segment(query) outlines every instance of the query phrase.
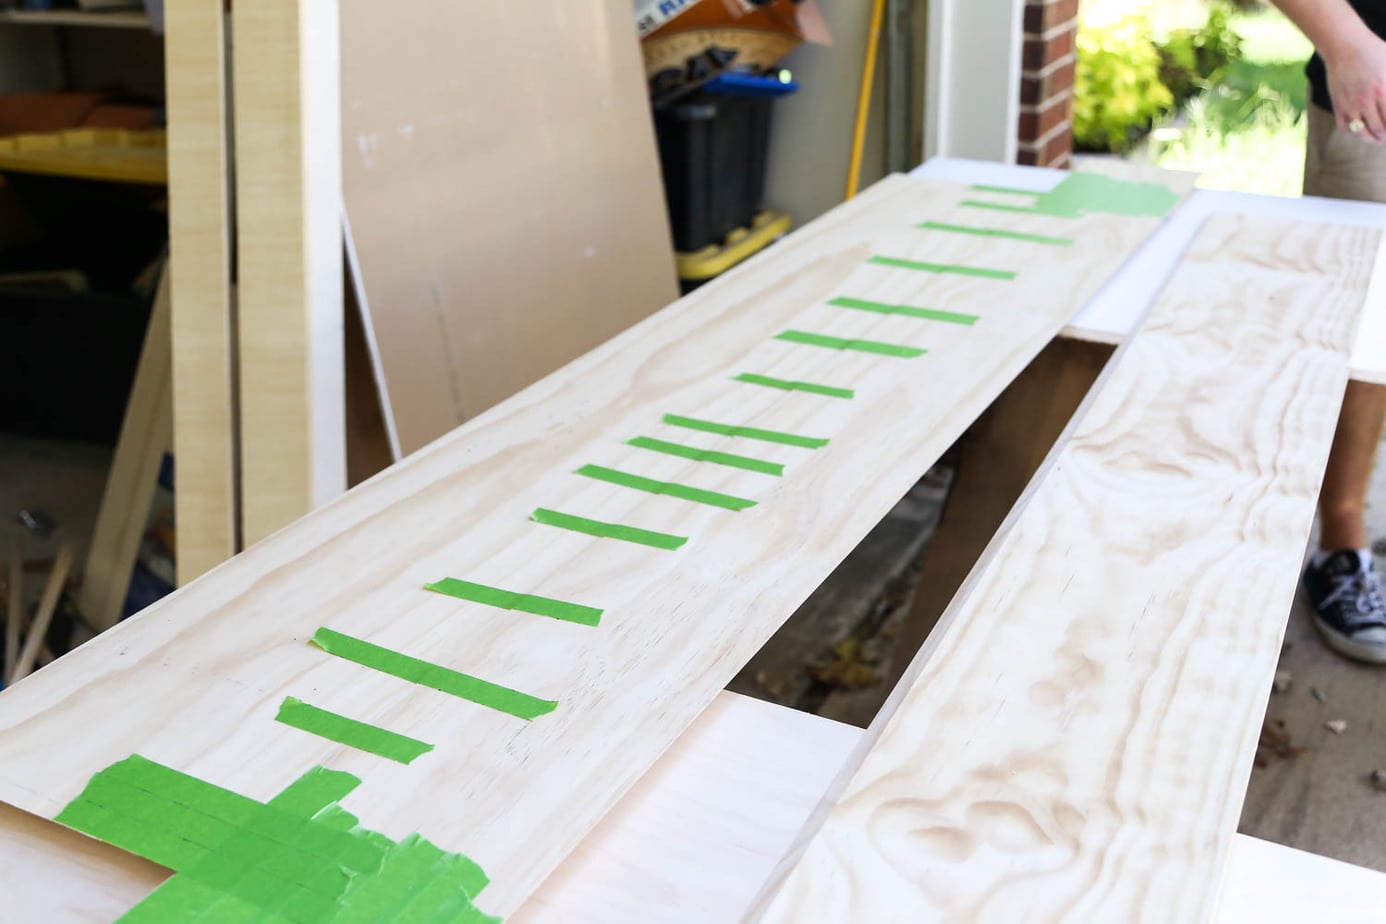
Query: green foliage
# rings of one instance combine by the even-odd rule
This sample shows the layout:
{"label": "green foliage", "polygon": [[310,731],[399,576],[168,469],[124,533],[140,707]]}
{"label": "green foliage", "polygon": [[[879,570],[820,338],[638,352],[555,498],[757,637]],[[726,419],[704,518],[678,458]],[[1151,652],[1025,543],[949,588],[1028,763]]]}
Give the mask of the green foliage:
{"label": "green foliage", "polygon": [[1081,149],[1125,151],[1149,128],[1153,120],[1169,110],[1174,104],[1173,94],[1160,78],[1161,56],[1150,37],[1149,22],[1142,16],[1130,15],[1108,24],[1080,27],[1077,42],[1077,63],[1073,119],[1075,144]]}
{"label": "green foliage", "polygon": [[1219,4],[1211,8],[1205,24],[1199,28],[1174,29],[1157,47],[1161,58],[1160,78],[1171,91],[1176,101],[1181,102],[1222,80],[1229,66],[1240,55],[1242,39],[1229,22],[1234,12],[1227,6]]}

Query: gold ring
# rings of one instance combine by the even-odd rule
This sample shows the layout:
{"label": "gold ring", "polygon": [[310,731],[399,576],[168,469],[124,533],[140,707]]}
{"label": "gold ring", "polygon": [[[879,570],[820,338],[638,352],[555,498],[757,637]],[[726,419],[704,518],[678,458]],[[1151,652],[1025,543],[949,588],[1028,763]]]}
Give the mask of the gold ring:
{"label": "gold ring", "polygon": [[1360,118],[1355,118],[1348,122],[1347,127],[1349,132],[1355,134],[1360,134],[1365,130],[1366,126],[1365,122]]}

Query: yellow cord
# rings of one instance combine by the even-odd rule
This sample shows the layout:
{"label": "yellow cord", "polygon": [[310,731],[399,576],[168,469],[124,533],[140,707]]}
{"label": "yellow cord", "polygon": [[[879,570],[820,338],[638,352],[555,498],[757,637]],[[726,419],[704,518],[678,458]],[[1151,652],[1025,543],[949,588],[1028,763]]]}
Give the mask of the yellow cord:
{"label": "yellow cord", "polygon": [[885,0],[874,0],[867,46],[860,87],[845,198],[850,200],[857,194],[862,156],[869,113],[870,99],[874,82],[874,73],[885,4]]}

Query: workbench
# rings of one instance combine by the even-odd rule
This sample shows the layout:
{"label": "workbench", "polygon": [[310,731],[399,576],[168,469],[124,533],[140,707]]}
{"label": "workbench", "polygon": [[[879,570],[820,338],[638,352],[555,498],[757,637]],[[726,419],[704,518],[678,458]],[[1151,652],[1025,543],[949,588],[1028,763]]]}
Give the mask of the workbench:
{"label": "workbench", "polygon": [[[723,692],[518,912],[507,919],[515,922],[572,921],[708,922],[740,920],[862,739],[858,729]],[[969,441],[987,440],[987,451],[1020,459],[982,486],[978,478],[960,477],[957,490],[980,514],[967,518],[946,515],[933,545],[958,551],[949,561],[926,567],[913,631],[926,633],[941,610],[928,591],[950,596],[996,527],[1105,363],[1109,350],[1133,328],[1207,215],[1219,211],[1347,225],[1386,227],[1386,206],[1198,191],[1192,194],[1069,324],[1062,337],[1022,375],[972,433]],[[168,873],[155,865],[0,804],[0,888],[17,920],[103,921],[112,919],[149,893]],[[1220,924],[1311,920],[1372,921],[1386,905],[1386,875],[1239,836],[1225,875],[1216,919]],[[915,171],[922,177],[1043,191],[1063,176],[1058,171],[936,159]],[[1353,358],[1353,377],[1365,381],[1386,382],[1386,339],[1377,327],[1365,327]],[[1049,380],[1037,403],[1035,376]]]}

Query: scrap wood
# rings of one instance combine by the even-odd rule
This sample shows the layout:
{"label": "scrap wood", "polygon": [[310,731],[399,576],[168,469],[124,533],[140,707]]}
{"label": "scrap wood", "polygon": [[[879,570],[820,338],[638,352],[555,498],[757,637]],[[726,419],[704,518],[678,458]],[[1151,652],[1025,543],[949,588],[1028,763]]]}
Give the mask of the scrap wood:
{"label": "scrap wood", "polygon": [[54,567],[44,588],[38,609],[14,668],[6,677],[6,685],[11,685],[32,672],[67,578],[72,561],[72,547],[64,544],[59,551]]}

